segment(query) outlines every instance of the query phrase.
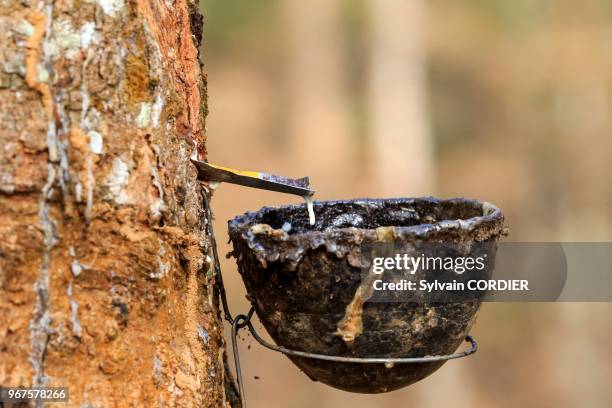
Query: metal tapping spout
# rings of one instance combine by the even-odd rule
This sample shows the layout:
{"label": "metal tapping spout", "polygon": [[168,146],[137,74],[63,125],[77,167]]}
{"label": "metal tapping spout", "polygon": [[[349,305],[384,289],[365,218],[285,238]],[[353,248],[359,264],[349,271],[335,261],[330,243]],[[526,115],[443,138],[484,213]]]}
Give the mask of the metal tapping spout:
{"label": "metal tapping spout", "polygon": [[238,170],[201,161],[191,158],[198,171],[198,179],[215,182],[225,182],[255,188],[284,193],[297,195],[301,197],[311,197],[316,191],[309,189],[309,178],[305,177],[297,179],[292,179],[263,172]]}

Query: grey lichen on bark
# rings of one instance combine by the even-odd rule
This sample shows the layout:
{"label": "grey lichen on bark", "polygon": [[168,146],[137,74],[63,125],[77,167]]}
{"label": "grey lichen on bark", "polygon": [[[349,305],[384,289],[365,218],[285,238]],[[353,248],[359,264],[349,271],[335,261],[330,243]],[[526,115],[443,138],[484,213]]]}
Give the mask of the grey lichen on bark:
{"label": "grey lichen on bark", "polygon": [[206,80],[197,54],[203,22],[195,4],[185,0],[23,0],[0,0],[0,386],[65,386],[70,388],[70,406],[225,406],[224,344],[211,260],[211,248],[203,190],[189,159],[196,145],[200,159],[205,157]]}

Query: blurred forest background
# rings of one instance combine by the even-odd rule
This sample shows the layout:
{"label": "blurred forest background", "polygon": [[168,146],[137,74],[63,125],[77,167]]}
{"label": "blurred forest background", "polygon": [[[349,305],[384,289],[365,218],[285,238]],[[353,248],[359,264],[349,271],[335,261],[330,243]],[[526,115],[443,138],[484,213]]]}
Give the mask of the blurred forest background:
{"label": "blurred forest background", "polygon": [[[293,177],[309,175],[318,199],[428,195],[477,198],[495,203],[505,212],[513,241],[610,241],[612,231],[612,2],[605,0],[430,0],[201,0],[206,20],[204,54],[209,80],[208,152],[210,162],[233,167],[266,171]],[[388,394],[371,396],[345,393],[311,381],[284,357],[263,349],[248,336],[240,346],[248,400],[251,407],[437,407],[451,404],[455,407],[503,406],[612,407],[612,305],[597,303],[485,303],[473,332],[482,347],[474,357],[447,363],[440,371],[414,386]],[[299,198],[222,184],[213,202],[220,253],[228,253],[226,221],[238,214],[264,206],[299,202]],[[249,309],[234,262],[230,258],[222,264],[234,312]]]}

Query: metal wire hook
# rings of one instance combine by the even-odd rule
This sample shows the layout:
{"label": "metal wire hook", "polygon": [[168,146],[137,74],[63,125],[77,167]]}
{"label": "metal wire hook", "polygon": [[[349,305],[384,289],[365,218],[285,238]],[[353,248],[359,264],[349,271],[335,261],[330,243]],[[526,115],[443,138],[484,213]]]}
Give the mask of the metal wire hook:
{"label": "metal wire hook", "polygon": [[241,408],[246,408],[246,402],[245,398],[244,385],[242,377],[237,339],[237,334],[239,330],[245,326],[250,319],[250,314],[248,317],[243,314],[240,314],[233,319],[232,326],[232,346],[234,358],[234,363],[236,372],[236,376],[238,385],[239,395],[241,403]]}

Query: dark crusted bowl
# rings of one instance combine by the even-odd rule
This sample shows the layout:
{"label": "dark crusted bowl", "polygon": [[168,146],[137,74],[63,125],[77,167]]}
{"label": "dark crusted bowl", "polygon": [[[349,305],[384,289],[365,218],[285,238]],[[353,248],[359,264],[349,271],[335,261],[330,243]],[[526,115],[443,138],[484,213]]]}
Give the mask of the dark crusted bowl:
{"label": "dark crusted bowl", "polygon": [[[229,233],[234,249],[232,253],[236,260],[250,299],[262,323],[276,343],[287,348],[314,353],[352,357],[416,357],[451,354],[456,350],[470,330],[480,303],[479,299],[449,303],[389,302],[355,302],[361,290],[364,246],[382,241],[400,245],[412,245],[416,243],[442,243],[457,244],[467,247],[482,242],[495,242],[504,230],[502,212],[493,205],[465,199],[440,200],[432,198],[366,199],[346,201],[315,202],[316,224],[310,227],[305,205],[298,205],[266,208],[239,216],[229,222]],[[437,370],[444,362],[411,363],[394,365],[334,362],[298,357],[290,357],[310,378],[347,391],[369,393],[380,393],[404,387],[422,379]]]}

